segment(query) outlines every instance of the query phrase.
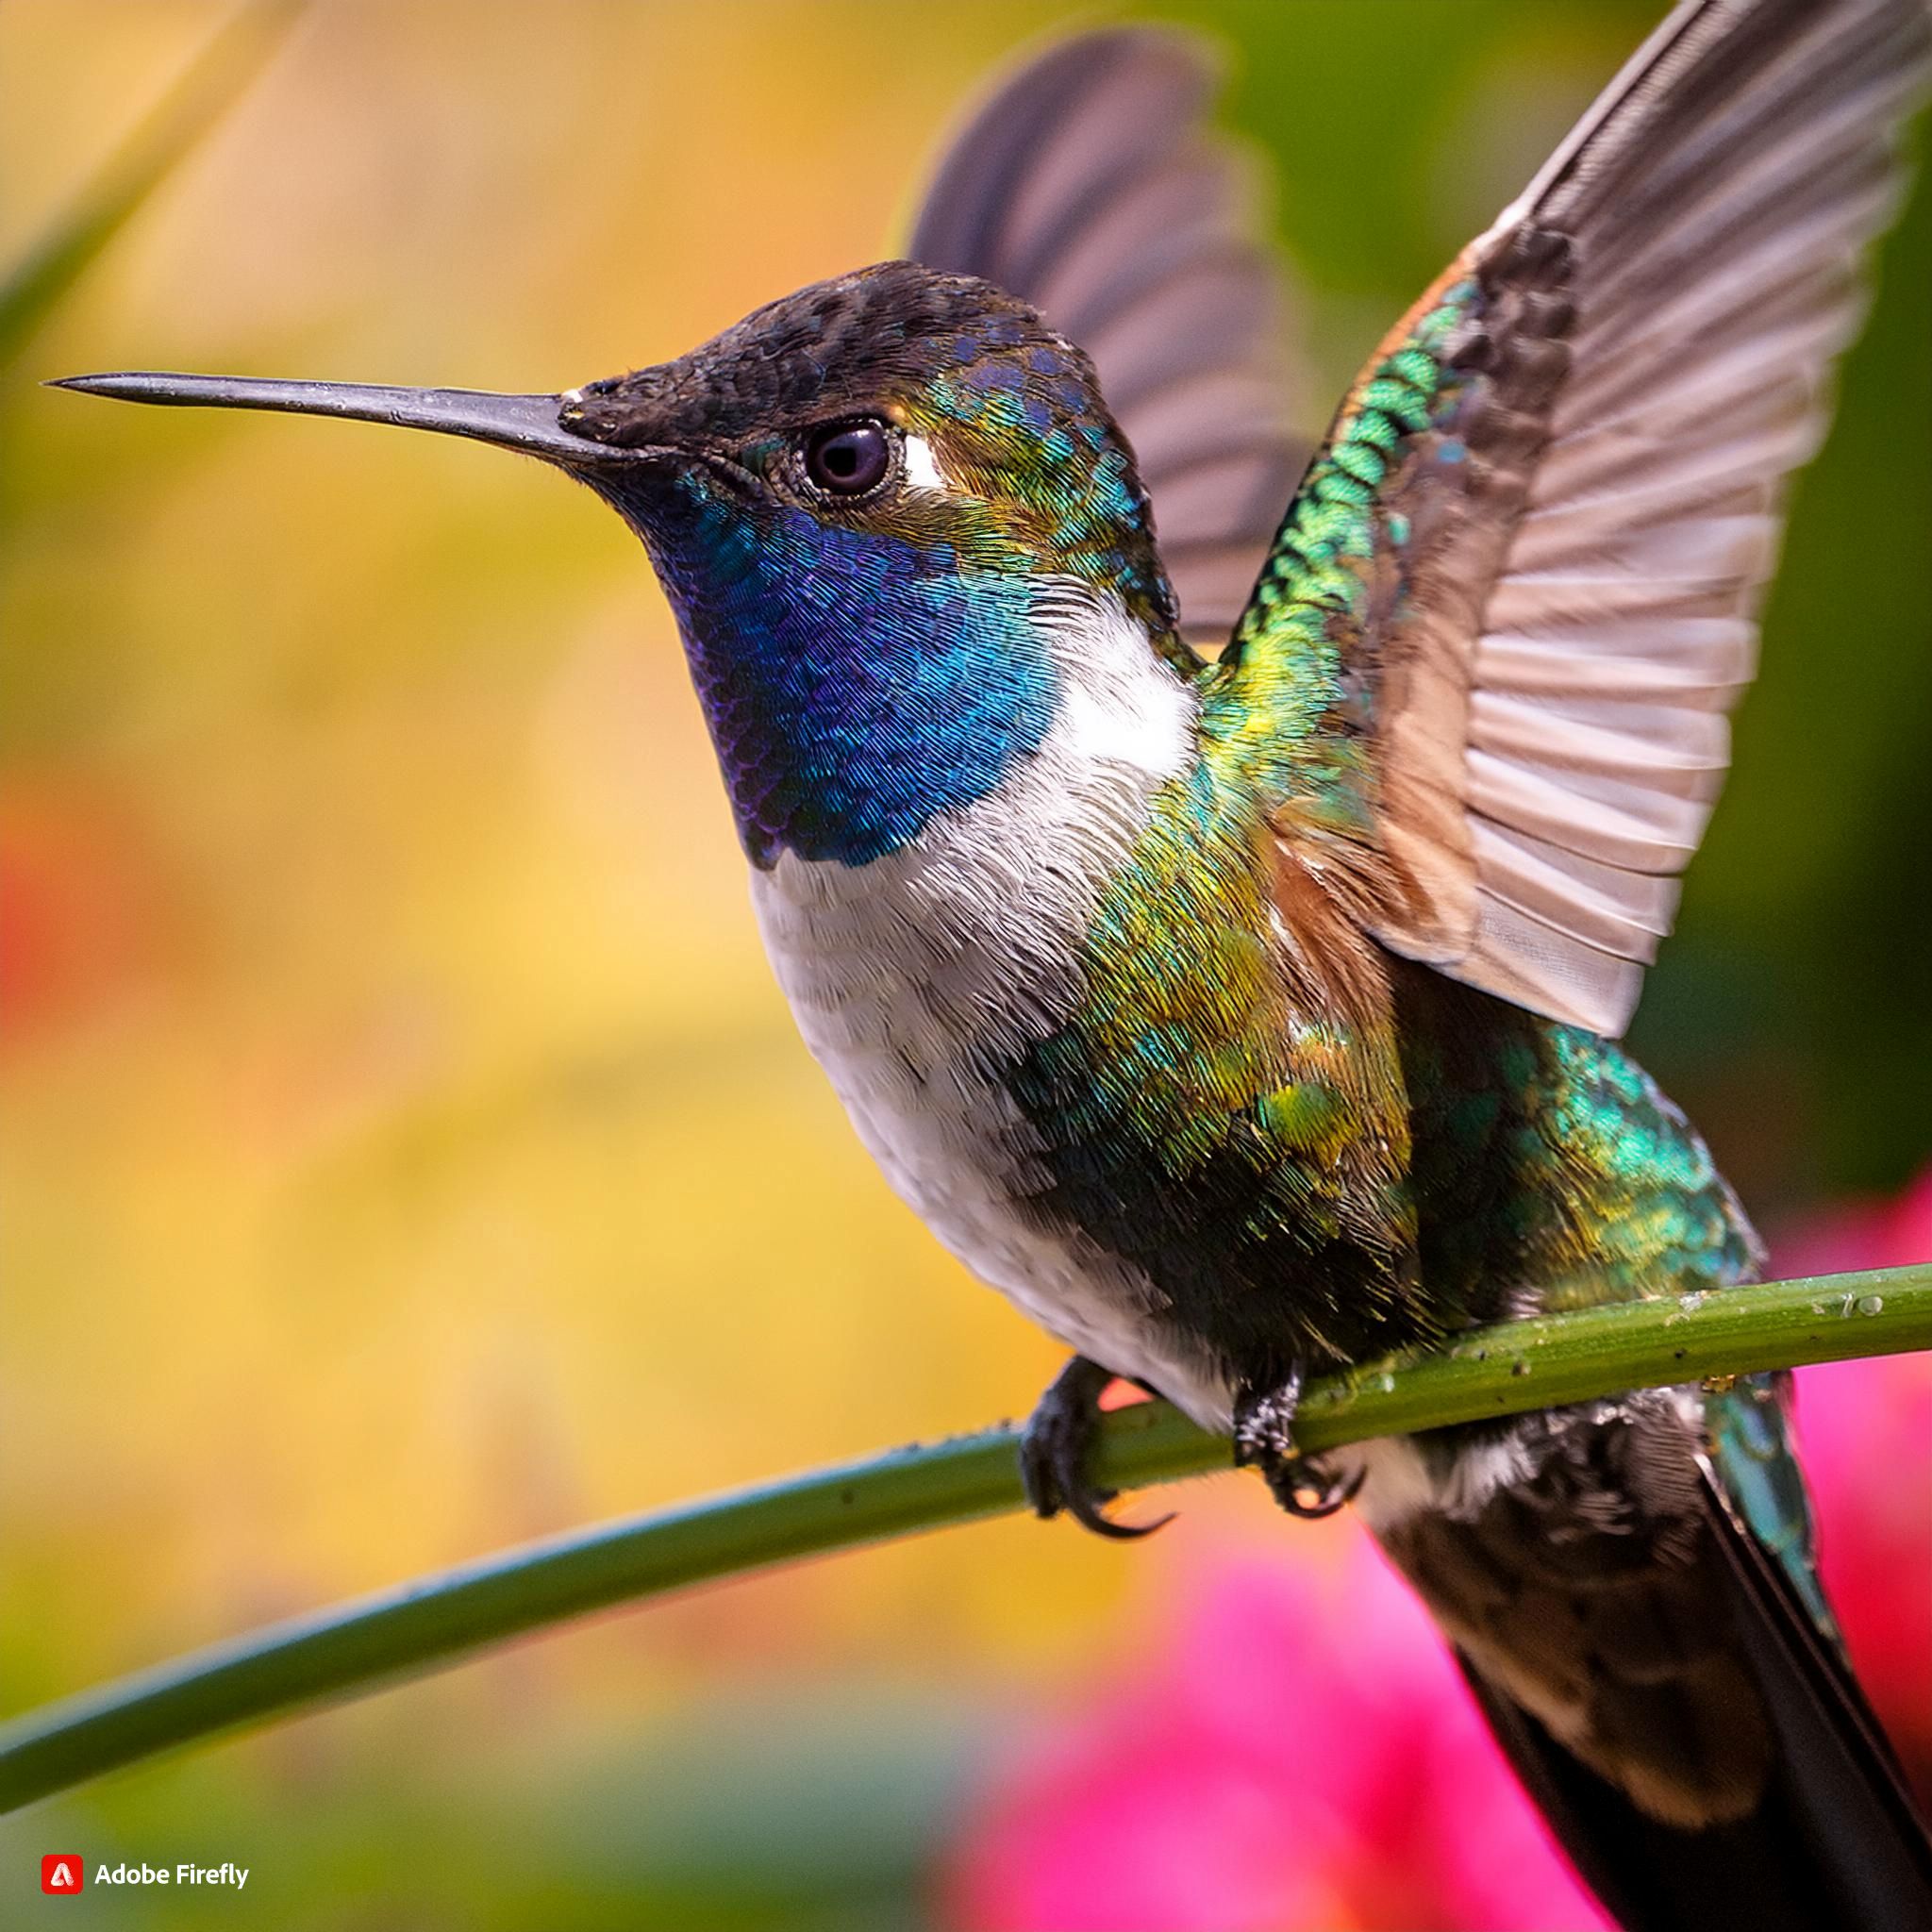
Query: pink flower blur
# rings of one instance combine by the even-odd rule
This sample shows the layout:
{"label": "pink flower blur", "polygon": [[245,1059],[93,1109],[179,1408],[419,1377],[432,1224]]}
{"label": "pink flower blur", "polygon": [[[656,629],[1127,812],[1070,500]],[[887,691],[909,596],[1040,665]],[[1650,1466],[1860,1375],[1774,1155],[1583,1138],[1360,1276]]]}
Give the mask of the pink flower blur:
{"label": "pink flower blur", "polygon": [[1000,1774],[997,1793],[958,1848],[949,1880],[950,1923],[970,1932],[1372,1932],[1425,1925],[1514,1932],[1592,1932],[1607,1924],[1569,1872],[1517,1789],[1425,1615],[1359,1529],[1350,1528],[1339,1561],[1324,1574],[1271,1560],[1203,1554],[1153,1666],[1106,1692]]}
{"label": "pink flower blur", "polygon": [[[1932,1807],[1932,1357],[1923,1354],[1816,1366],[1798,1373],[1797,1435],[1816,1503],[1822,1572],[1856,1667],[1923,1800]],[[1774,1247],[1773,1273],[1796,1277],[1932,1260],[1932,1168],[1926,1168],[1897,1200],[1841,1209],[1795,1228]]]}
{"label": "pink flower blur", "polygon": [[[1186,1565],[1164,1627],[1071,1712],[997,1766],[943,1875],[947,1923],[962,1932],[1592,1932],[1610,1924],[1570,1871],[1510,1774],[1426,1616],[1357,1526],[1336,1524],[1327,1564],[1203,1548]],[[1801,1374],[1798,1425],[1820,1520],[1824,1574],[1862,1679],[1922,1790],[1932,1791],[1932,1365],[1924,1356],[1833,1365]],[[1932,1257],[1932,1169],[1897,1201],[1821,1217],[1776,1246],[1774,1273],[1787,1276],[1894,1264]]]}

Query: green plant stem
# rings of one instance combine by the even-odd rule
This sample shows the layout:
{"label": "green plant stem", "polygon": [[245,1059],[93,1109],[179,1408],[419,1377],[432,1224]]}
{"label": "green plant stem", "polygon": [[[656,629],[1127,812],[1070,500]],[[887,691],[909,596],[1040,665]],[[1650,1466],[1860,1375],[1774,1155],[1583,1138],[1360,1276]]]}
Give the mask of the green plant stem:
{"label": "green plant stem", "polygon": [[[266,1628],[30,1714],[0,1733],[0,1811],[16,1807],[147,1757],[327,1699],[352,1695],[580,1614],[716,1578],[1022,1507],[1012,1427],[1001,1426],[538,1541],[345,1606]],[[1586,1309],[1467,1332],[1433,1353],[1390,1359],[1310,1384],[1298,1417],[1297,1441],[1307,1450],[1595,1398],[1625,1390],[1932,1347],[1932,1263]],[[1117,1410],[1106,1419],[1094,1469],[1108,1486],[1131,1489],[1225,1468],[1229,1447],[1159,1402]]]}

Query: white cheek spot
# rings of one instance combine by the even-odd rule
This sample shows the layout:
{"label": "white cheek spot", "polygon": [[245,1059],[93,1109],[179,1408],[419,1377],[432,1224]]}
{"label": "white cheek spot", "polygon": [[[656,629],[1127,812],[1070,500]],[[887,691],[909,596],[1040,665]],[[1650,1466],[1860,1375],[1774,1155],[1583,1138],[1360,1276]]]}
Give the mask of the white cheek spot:
{"label": "white cheek spot", "polygon": [[925,491],[944,493],[950,487],[939,466],[930,443],[921,436],[908,435],[904,441],[904,467],[906,478],[910,487]]}

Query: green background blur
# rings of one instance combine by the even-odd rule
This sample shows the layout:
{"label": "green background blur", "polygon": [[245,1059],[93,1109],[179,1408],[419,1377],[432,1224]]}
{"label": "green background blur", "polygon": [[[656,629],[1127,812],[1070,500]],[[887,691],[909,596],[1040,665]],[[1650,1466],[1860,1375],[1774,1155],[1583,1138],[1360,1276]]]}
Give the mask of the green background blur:
{"label": "green background blur", "polygon": [[[321,4],[6,367],[0,411],[6,942],[4,1315],[0,1315],[0,1707],[13,1710],[224,1634],[540,1532],[1025,1409],[1058,1352],[942,1255],[874,1174],[794,1035],[757,945],[731,827],[666,610],[633,539],[552,472],[450,442],[274,418],[127,410],[36,389],[46,375],[142,365],[548,391],[676,353],[776,293],[889,253],[932,145],[978,77],[1067,11],[1041,4]],[[990,1740],[1146,1637],[1166,1587],[1210,1542],[1251,1541],[1319,1563],[1331,1546],[1229,1479],[1188,1491],[1182,1523],[1144,1549],[1015,1522],[956,1532],[603,1621],[425,1684],[109,1782],[0,1827],[0,1920],[39,1912],[38,1853],[253,1866],[246,1894],[88,1894],[64,1923],[311,1926],[917,1924]],[[1932,646],[1927,554],[1932,520],[1932,211],[1922,197],[1884,250],[1881,302],[1846,375],[1838,432],[1804,482],[1730,787],[1635,1035],[1769,1225],[1824,1197],[1895,1187],[1932,1144]],[[1281,2],[1147,8],[1218,28],[1239,54],[1229,117],[1267,149],[1297,276],[1315,422],[1386,325],[1515,189],[1655,17],[1648,4]],[[227,15],[212,5],[12,0],[0,12],[0,264],[24,254]]]}

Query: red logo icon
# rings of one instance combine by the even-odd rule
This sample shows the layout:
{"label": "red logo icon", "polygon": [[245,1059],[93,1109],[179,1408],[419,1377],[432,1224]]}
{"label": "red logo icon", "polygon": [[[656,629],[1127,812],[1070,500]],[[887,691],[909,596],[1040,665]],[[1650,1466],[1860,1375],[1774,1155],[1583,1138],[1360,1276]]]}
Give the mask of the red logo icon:
{"label": "red logo icon", "polygon": [[42,1859],[41,1884],[43,1893],[58,1895],[79,1891],[84,1888],[85,1876],[84,1859],[78,1855],[44,1855]]}

